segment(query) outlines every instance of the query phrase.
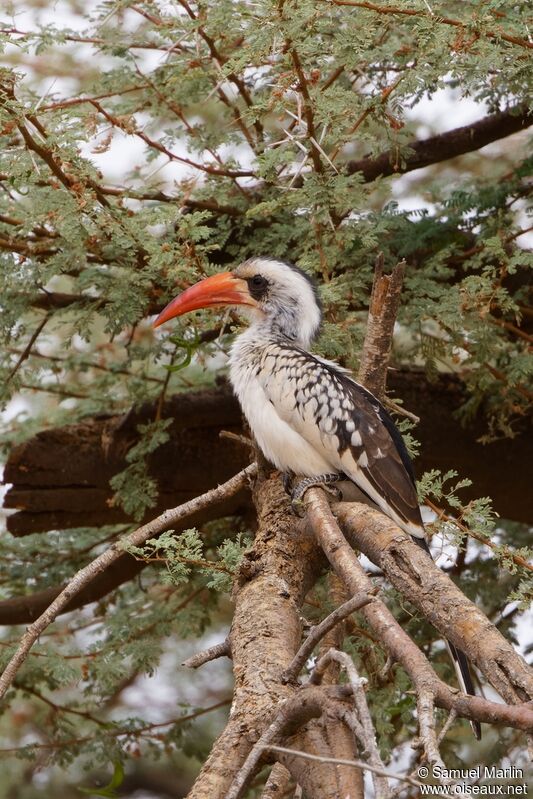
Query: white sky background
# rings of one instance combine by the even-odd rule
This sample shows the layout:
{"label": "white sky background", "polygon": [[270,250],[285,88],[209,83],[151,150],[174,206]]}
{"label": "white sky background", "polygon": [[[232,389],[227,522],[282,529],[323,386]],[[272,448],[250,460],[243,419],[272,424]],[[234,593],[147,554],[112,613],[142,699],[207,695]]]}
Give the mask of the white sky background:
{"label": "white sky background", "polygon": [[[142,677],[123,693],[123,706],[129,712],[144,713],[150,721],[160,721],[173,716],[172,707],[179,702],[190,702],[208,706],[213,700],[205,697],[209,692],[209,686],[220,681],[230,684],[229,662],[219,661],[210,664],[184,678],[181,674],[176,678],[177,664],[191,653],[219,641],[210,635],[197,642],[185,642],[178,653],[172,647],[163,657],[160,668],[152,678]],[[469,98],[461,98],[459,89],[440,89],[429,99],[424,99],[413,109],[405,109],[405,118],[418,122],[417,136],[424,137],[476,121],[486,115],[487,109]],[[146,146],[137,138],[115,130],[112,144],[107,152],[100,154],[92,152],[95,142],[86,143],[82,148],[82,153],[96,165],[108,183],[120,184],[122,175],[128,172],[135,163],[143,164]],[[37,23],[44,24],[55,23],[58,27],[85,28],[87,23],[82,16],[72,14],[68,4],[56,2],[34,9],[26,9],[18,2],[12,18],[13,25],[22,30],[35,29]],[[419,193],[409,194],[410,185],[419,181],[421,170],[391,180],[391,195],[403,211],[425,208],[431,213],[432,205]],[[153,162],[153,170],[170,191],[176,181],[191,173],[189,168],[175,163],[168,163],[164,155]],[[55,79],[43,77],[39,83],[44,99],[49,94],[70,96],[75,81],[65,78]],[[142,70],[150,71],[167,56],[157,51],[142,51],[137,58]],[[522,649],[533,640],[533,626],[531,618],[523,616],[516,625]],[[8,412],[9,417],[28,407],[26,400],[17,400],[10,405]],[[520,237],[521,247],[533,246],[533,233]],[[88,58],[94,57],[92,48],[86,45],[68,45],[72,47],[87,49]],[[496,143],[485,148],[488,152],[498,152],[500,146]],[[8,14],[0,12],[0,17],[6,22]],[[178,155],[189,155],[177,149]],[[136,17],[132,13],[132,26]],[[445,551],[442,560],[448,559]],[[169,9],[176,7],[169,2]],[[241,156],[247,151],[243,148]]]}

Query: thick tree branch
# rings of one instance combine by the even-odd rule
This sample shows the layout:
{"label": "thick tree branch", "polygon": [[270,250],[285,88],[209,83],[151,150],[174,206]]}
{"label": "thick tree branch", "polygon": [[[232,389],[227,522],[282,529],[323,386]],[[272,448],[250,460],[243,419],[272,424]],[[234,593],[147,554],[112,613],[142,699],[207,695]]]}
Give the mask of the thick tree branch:
{"label": "thick tree branch", "polygon": [[224,799],[236,774],[243,765],[253,746],[275,717],[282,702],[293,697],[294,687],[283,684],[281,676],[292,660],[299,646],[301,635],[300,607],[308,591],[322,570],[323,565],[322,554],[313,539],[288,511],[288,498],[277,479],[260,480],[255,493],[258,516],[258,528],[253,547],[245,553],[234,589],[235,609],[230,636],[235,682],[232,711],[228,724],[215,743],[187,799]]}
{"label": "thick tree branch", "polygon": [[402,174],[450,159],[467,153],[476,151],[490,143],[504,138],[525,129],[533,124],[533,111],[519,107],[514,107],[505,111],[488,116],[476,122],[428,138],[407,143],[402,149],[405,154],[400,158],[398,148],[388,150],[373,158],[369,157],[354,161],[349,161],[346,167],[349,174],[361,172],[365,182],[371,182],[380,176],[384,177],[396,174]]}
{"label": "thick tree branch", "polygon": [[[430,690],[438,706],[454,710],[461,716],[483,722],[493,723],[498,722],[527,731],[533,731],[533,706],[529,703],[518,705],[504,705],[453,691],[439,679],[420,650],[399,625],[381,600],[376,598],[372,603],[364,607],[360,611],[388,653],[401,664],[418,690]],[[372,584],[360,564],[353,550],[340,531],[323,492],[319,489],[312,488],[307,491],[305,499],[308,517],[316,536],[333,568],[354,595],[361,591],[370,591]],[[505,692],[512,695],[511,701],[517,701],[513,686],[514,682],[522,690],[530,684],[531,677],[527,673],[527,668],[515,652],[509,653],[510,645],[502,638],[506,666],[512,669],[513,684],[500,673],[495,679],[496,687],[503,685]],[[395,525],[380,513],[372,511],[376,519],[385,525]],[[340,504],[336,507],[342,520],[344,513],[355,506]],[[357,505],[357,513],[363,517],[370,509],[363,505]],[[435,605],[432,585],[429,590],[428,603]],[[469,602],[454,586],[454,590],[462,598],[461,602]],[[425,561],[425,570],[432,561],[426,556]],[[449,579],[435,566],[435,571],[444,578]],[[460,640],[465,639],[465,629]],[[358,537],[365,538],[358,530]],[[368,546],[366,555],[372,549]],[[470,657],[470,652],[467,648],[466,653]],[[379,565],[380,555],[376,559]],[[434,608],[429,613],[434,615]],[[451,629],[446,634],[452,635]],[[366,523],[370,517],[365,516]],[[379,529],[376,522],[375,531]],[[486,627],[485,623],[479,633]]]}
{"label": "thick tree branch", "polygon": [[465,653],[472,662],[481,670],[492,685],[510,704],[533,699],[533,674],[511,645],[472,602],[459,590],[451,580],[413,540],[382,514],[360,504],[339,504],[334,510],[351,543],[381,568],[390,582],[447,638]]}
{"label": "thick tree branch", "polygon": [[[323,569],[324,561],[321,551],[305,526],[290,513],[288,499],[277,478],[260,481],[256,492],[259,527],[253,548],[246,553],[234,591],[235,613],[230,636],[235,680],[235,689],[231,716],[225,729],[217,741],[194,786],[188,799],[225,799],[235,776],[250,757],[242,773],[248,778],[255,771],[259,753],[253,746],[278,717],[284,702],[294,700],[297,707],[302,687],[284,683],[282,675],[292,661],[300,643],[301,633],[300,609],[306,594]],[[318,766],[303,767],[297,759],[288,757],[281,760],[306,795],[319,795],[325,799],[336,799],[341,795],[361,799],[360,783],[348,769]],[[326,717],[314,720],[294,731],[290,744],[323,754],[353,759],[356,753],[349,731],[335,716],[341,735],[335,736],[328,733],[334,721],[329,709]],[[337,692],[347,689],[328,685],[323,690]],[[290,735],[292,730],[283,728],[283,737]]]}

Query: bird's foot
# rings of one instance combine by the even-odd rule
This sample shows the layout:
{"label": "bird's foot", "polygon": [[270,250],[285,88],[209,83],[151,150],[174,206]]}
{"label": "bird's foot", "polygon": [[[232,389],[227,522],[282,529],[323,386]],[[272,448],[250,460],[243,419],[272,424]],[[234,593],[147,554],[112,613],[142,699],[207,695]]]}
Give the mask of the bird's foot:
{"label": "bird's foot", "polygon": [[343,475],[335,473],[326,473],[312,477],[305,478],[297,482],[292,489],[291,494],[291,507],[295,515],[302,517],[305,511],[303,499],[307,490],[312,487],[320,487],[332,495],[338,501],[342,500],[342,492],[333,484],[343,479]]}
{"label": "bird's foot", "polygon": [[292,488],[294,476],[293,472],[283,472],[281,476],[283,486],[285,491],[288,495],[292,495]]}

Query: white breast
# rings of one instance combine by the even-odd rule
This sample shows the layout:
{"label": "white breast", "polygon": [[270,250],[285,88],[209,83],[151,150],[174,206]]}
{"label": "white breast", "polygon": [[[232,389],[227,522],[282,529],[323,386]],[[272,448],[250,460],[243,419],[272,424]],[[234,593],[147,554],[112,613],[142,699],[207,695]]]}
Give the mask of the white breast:
{"label": "white breast", "polygon": [[[283,419],[279,415],[266,393],[257,375],[261,360],[269,357],[265,347],[262,353],[258,352],[256,343],[249,342],[246,332],[236,340],[230,353],[230,379],[247,421],[265,457],[281,471],[290,471],[302,476],[315,476],[332,470],[331,463]],[[290,392],[290,385],[284,385],[284,391]],[[267,362],[267,368],[273,366]]]}

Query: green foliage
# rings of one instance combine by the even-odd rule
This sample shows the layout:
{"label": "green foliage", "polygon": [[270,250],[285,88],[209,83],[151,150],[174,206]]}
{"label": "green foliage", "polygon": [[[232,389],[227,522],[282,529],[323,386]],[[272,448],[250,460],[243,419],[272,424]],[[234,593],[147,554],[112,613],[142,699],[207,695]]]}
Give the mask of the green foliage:
{"label": "green foliage", "polygon": [[[430,381],[441,372],[454,373],[466,389],[461,422],[484,417],[484,441],[518,434],[528,423],[531,403],[530,254],[525,233],[531,226],[531,157],[525,135],[439,165],[438,153],[426,170],[369,181],[349,164],[387,152],[399,169],[413,156],[412,142],[455,125],[451,117],[428,125],[423,108],[445,94],[454,109],[475,101],[479,115],[528,104],[531,94],[526,1],[474,4],[408,2],[402,14],[390,3],[367,9],[314,1],[225,0],[215,3],[168,4],[157,0],[105,0],[88,8],[70,0],[54,5],[28,2],[8,3],[0,14],[0,187],[0,405],[7,410],[0,434],[4,454],[42,429],[98,415],[122,414],[148,401],[159,407],[170,394],[213,383],[231,336],[217,336],[223,317],[214,310],[154,333],[149,321],[182,287],[258,253],[291,260],[319,279],[326,316],[318,351],[356,370],[363,339],[376,253],[382,250],[386,270],[405,257],[407,272],[392,365],[421,367]],[[156,672],[174,652],[176,669],[186,641],[228,626],[230,611],[226,596],[248,539],[235,520],[177,534],[168,532],[131,554],[153,562],[141,575],[100,602],[55,623],[26,662],[0,729],[10,755],[0,767],[0,781],[27,799],[44,795],[25,770],[42,762],[47,795],[88,784],[93,769],[114,769],[107,796],[140,760],[156,757],[171,764],[173,773],[193,773],[223,718],[226,682],[213,698],[214,716],[197,717],[206,685],[188,693],[193,677],[168,680],[179,687],[158,719],[126,703],[127,686]],[[431,469],[420,481],[420,495],[448,513],[431,526],[457,547],[465,547],[467,527],[473,535],[460,576],[461,585],[512,638],[519,611],[501,612],[509,600],[525,608],[531,597],[529,527],[496,519],[487,498],[463,500],[468,478]],[[60,585],[131,525],[2,538],[2,599]],[[385,663],[378,643],[359,638],[348,647],[370,682],[369,695],[384,755],[414,735],[413,700],[405,674],[396,668],[379,677]],[[138,428],[140,437],[126,454],[126,468],[111,480],[115,500],[133,519],[142,519],[156,503],[159,488],[148,472],[149,459],[162,456],[170,425],[156,415]],[[434,632],[390,593],[393,610],[449,677]],[[484,762],[496,762],[513,744],[503,732],[504,749],[494,736]],[[416,429],[405,419],[400,424],[411,454],[417,454]],[[449,761],[468,750],[459,732],[446,751]],[[9,629],[0,643],[4,663],[19,636]],[[326,590],[319,585],[314,616],[327,612]]]}
{"label": "green foliage", "polygon": [[110,485],[115,491],[114,501],[122,505],[127,514],[137,520],[142,518],[146,510],[156,504],[158,493],[158,487],[156,481],[149,476],[147,469],[147,457],[155,451],[168,440],[169,436],[167,430],[173,419],[164,419],[145,425],[139,425],[137,429],[141,436],[140,440],[127,452],[126,461],[130,464],[127,468],[111,478]]}
{"label": "green foliage", "polygon": [[166,565],[168,581],[175,585],[187,582],[194,569],[199,569],[210,577],[206,587],[223,592],[230,591],[236,570],[242,558],[243,552],[251,542],[238,533],[235,539],[226,539],[217,549],[218,560],[213,561],[205,558],[205,545],[197,530],[191,529],[176,535],[172,530],[164,532],[157,538],[149,539],[142,548],[126,544],[125,549],[131,554],[148,562],[161,561]]}

